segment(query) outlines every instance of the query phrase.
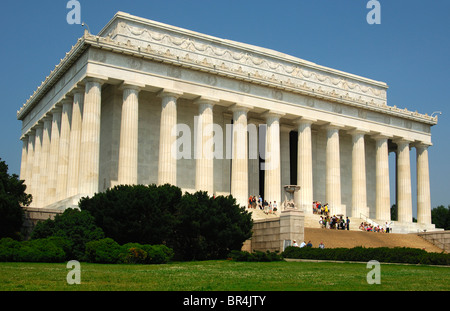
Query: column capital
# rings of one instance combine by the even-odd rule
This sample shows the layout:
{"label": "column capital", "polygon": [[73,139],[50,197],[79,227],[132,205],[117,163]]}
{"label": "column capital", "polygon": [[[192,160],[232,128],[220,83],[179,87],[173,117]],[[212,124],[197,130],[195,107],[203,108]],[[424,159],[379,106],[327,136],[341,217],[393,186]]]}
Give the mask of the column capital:
{"label": "column capital", "polygon": [[415,142],[411,145],[414,147],[419,150],[424,150],[429,148],[429,147],[433,146],[433,144],[429,142],[424,142],[418,141],[420,142]]}
{"label": "column capital", "polygon": [[393,139],[393,142],[397,144],[399,146],[405,145],[409,145],[414,141],[406,138],[395,138],[397,139]]}
{"label": "column capital", "polygon": [[298,125],[307,124],[311,125],[316,122],[317,122],[317,119],[312,118],[308,117],[304,117],[302,116],[295,120],[294,119],[294,124]]}
{"label": "column capital", "polygon": [[247,113],[252,109],[255,107],[249,105],[239,104],[235,104],[229,107],[229,110],[233,112],[243,112]]}
{"label": "column capital", "polygon": [[62,108],[60,106],[56,106],[48,113],[53,115],[55,114],[59,114],[57,113],[61,114],[62,112]]}
{"label": "column capital", "polygon": [[219,100],[218,100],[214,98],[203,96],[201,96],[194,100],[194,104],[201,105],[209,105],[213,106],[217,104],[218,104]]}
{"label": "column capital", "polygon": [[90,74],[91,75],[88,75],[81,81],[85,83],[85,84],[89,82],[92,83],[98,83],[101,85],[103,85],[108,79],[107,77],[98,75],[94,75]]}
{"label": "column capital", "polygon": [[393,137],[392,135],[384,133],[378,133],[374,135],[371,135],[371,138],[377,141],[379,140],[390,139]]}
{"label": "column capital", "polygon": [[78,85],[72,89],[69,93],[71,96],[75,96],[77,94],[83,94],[85,93],[85,89],[84,85],[82,86]]}
{"label": "column capital", "polygon": [[140,92],[145,86],[146,85],[134,82],[124,81],[119,86],[119,90],[123,91],[127,89],[130,89],[135,90],[138,92]]}
{"label": "column capital", "polygon": [[369,134],[369,131],[364,129],[356,128],[349,130],[348,133],[353,136],[358,135],[364,135],[362,136]]}
{"label": "column capital", "polygon": [[328,123],[323,126],[323,128],[327,130],[342,130],[346,127],[345,126],[340,124],[334,123]]}
{"label": "column capital", "polygon": [[282,117],[286,115],[285,113],[273,110],[269,110],[265,112],[261,115],[261,116],[266,119],[275,118],[279,120]]}
{"label": "column capital", "polygon": [[177,99],[183,95],[183,92],[170,89],[164,89],[157,93],[157,97],[161,98],[168,97],[172,97],[176,99]]}

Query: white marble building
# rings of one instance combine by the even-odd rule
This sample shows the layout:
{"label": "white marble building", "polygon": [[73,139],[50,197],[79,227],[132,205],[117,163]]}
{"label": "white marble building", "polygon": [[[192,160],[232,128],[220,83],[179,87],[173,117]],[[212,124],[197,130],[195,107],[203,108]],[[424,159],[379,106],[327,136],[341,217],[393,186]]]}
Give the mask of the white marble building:
{"label": "white marble building", "polygon": [[[397,183],[397,198],[400,224],[412,224],[412,187],[417,187],[417,217],[420,228],[433,228],[431,217],[428,150],[431,145],[431,127],[437,124],[437,118],[387,105],[387,84],[322,66],[275,51],[206,35],[118,12],[97,36],[85,33],[20,109],[17,116],[22,123],[23,148],[21,174],[34,198],[32,208],[63,209],[77,204],[80,197],[103,191],[117,184],[174,184],[186,191],[202,190],[218,195],[231,193],[245,206],[249,195],[262,194],[267,200],[281,202],[284,198],[282,187],[287,184],[298,184],[301,188],[295,199],[307,215],[312,213],[312,201],[329,202],[332,213],[361,218],[368,217],[384,222],[390,220],[390,183]],[[213,123],[223,129],[222,133],[215,132],[223,141],[223,157],[194,157],[194,151],[206,145],[212,134],[204,130],[203,137],[195,137],[194,124],[200,129]],[[171,149],[179,137],[172,136],[172,129],[180,124],[187,125],[192,132],[190,157],[178,159],[172,155]],[[259,146],[271,153],[272,169],[261,170],[260,160],[249,157]],[[244,135],[249,124],[262,125],[259,137]],[[397,152],[396,167],[389,167],[388,152]],[[417,165],[417,185],[411,185],[411,167]],[[226,127],[236,123],[234,139],[227,137]],[[410,163],[410,148],[417,151],[417,163]],[[397,180],[389,180],[389,170],[397,170]],[[234,142],[235,149],[227,148],[227,139]],[[202,155],[209,155],[206,147]]]}

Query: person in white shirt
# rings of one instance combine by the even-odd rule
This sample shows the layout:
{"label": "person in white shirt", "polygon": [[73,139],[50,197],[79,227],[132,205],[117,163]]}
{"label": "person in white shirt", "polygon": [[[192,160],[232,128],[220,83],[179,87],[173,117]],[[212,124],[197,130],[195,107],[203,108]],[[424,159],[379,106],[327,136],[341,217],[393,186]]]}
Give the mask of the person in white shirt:
{"label": "person in white shirt", "polygon": [[306,244],[304,240],[300,245],[300,248],[302,248],[306,246]]}

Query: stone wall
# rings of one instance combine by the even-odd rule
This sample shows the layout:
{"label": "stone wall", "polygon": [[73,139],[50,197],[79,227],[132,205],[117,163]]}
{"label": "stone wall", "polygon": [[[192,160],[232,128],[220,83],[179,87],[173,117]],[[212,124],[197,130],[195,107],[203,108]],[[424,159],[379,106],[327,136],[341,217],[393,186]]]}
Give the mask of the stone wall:
{"label": "stone wall", "polygon": [[443,231],[439,232],[427,232],[419,233],[418,235],[428,241],[442,249],[447,252],[449,252],[450,250],[450,231]]}
{"label": "stone wall", "polygon": [[243,250],[251,252],[256,250],[265,252],[266,251],[270,251],[272,252],[277,251],[282,252],[284,249],[284,245],[285,241],[289,241],[290,244],[294,239],[300,244],[304,239],[304,213],[297,210],[286,210],[281,212],[280,218],[259,219],[254,221],[253,234],[252,238],[244,244]]}

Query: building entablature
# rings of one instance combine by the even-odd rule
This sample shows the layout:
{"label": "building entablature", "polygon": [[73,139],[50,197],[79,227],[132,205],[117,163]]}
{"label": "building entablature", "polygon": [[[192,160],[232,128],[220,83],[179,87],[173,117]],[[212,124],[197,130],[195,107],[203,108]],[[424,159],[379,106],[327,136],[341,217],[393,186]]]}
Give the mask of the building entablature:
{"label": "building entablature", "polygon": [[[387,105],[386,98],[387,84],[360,77],[325,67],[274,51],[227,40],[222,40],[209,36],[143,19],[119,12],[97,37],[87,33],[82,37],[18,112],[18,119],[24,121],[24,132],[40,119],[39,113],[54,106],[74,88],[80,86],[86,76],[104,76],[105,83],[114,84],[134,82],[142,90],[156,92],[175,86],[188,100],[201,96],[214,97],[225,106],[234,104],[251,105],[255,114],[275,109],[287,114],[283,117],[289,122],[301,116],[318,120],[319,124],[336,122],[345,124],[359,122],[373,125],[372,132],[386,132],[386,127],[423,136],[412,140],[430,143],[430,127],[437,124],[437,118]],[[42,109],[33,109],[42,104]],[[148,67],[155,68],[153,72]]]}

